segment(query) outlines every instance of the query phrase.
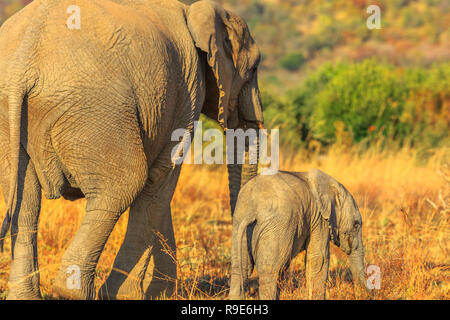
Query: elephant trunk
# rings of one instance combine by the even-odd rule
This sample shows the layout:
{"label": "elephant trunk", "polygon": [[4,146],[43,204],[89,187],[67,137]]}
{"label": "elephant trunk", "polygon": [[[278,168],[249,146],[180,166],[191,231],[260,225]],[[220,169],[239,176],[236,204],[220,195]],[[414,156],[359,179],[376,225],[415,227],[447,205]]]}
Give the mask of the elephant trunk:
{"label": "elephant trunk", "polygon": [[359,285],[366,289],[367,288],[366,283],[366,277],[364,265],[364,250],[362,246],[361,245],[358,249],[353,251],[349,256],[350,267],[352,274],[354,282]]}
{"label": "elephant trunk", "polygon": [[240,189],[242,170],[242,165],[232,164],[228,164],[227,166],[228,170],[229,190],[230,196],[230,200],[231,214],[233,217],[237,199]]}
{"label": "elephant trunk", "polygon": [[[264,121],[261,97],[258,85],[257,74],[241,91],[239,98],[239,113],[238,117],[242,128],[248,129],[245,135],[249,138],[240,142],[245,145],[243,165],[238,162],[233,162],[233,164],[228,164],[229,182],[230,198],[231,214],[233,215],[240,189],[251,179],[257,175],[259,160],[259,142],[258,129],[263,128]],[[242,146],[236,146],[236,139],[233,139],[234,151],[234,159],[239,159],[238,155],[242,152]],[[256,131],[256,136],[252,136]]]}
{"label": "elephant trunk", "polygon": [[[238,156],[239,149],[236,145],[236,141],[233,141],[234,145],[234,159],[233,163],[227,165],[229,182],[230,200],[231,214],[233,216],[239,192],[242,187],[251,179],[257,175],[259,159],[259,140],[257,136],[256,141],[256,153],[254,153],[255,149],[249,148],[249,144],[246,140],[245,147],[244,156],[244,160],[243,164],[237,163]],[[257,159],[252,159],[255,155]]]}
{"label": "elephant trunk", "polygon": [[242,188],[249,180],[256,176],[258,171],[259,155],[259,141],[257,137],[255,148],[256,154],[254,155],[256,158],[253,162],[250,158],[253,156],[246,146],[246,148],[244,160],[245,161],[243,165],[242,166],[241,183],[240,187]]}

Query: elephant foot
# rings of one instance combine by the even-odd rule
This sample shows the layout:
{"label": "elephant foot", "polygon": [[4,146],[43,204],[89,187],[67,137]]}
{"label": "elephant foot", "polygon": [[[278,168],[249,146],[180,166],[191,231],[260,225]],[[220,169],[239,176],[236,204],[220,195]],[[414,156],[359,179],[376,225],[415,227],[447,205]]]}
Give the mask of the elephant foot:
{"label": "elephant foot", "polygon": [[53,283],[53,291],[58,297],[66,299],[77,300],[91,300],[95,299],[95,292],[93,284],[93,276],[83,276],[76,272],[69,275],[61,270],[58,273],[58,274]]}
{"label": "elephant foot", "polygon": [[163,280],[153,280],[144,295],[142,288],[137,280],[126,279],[120,286],[116,284],[109,278],[104,284],[103,284],[98,293],[98,298],[104,300],[145,300],[156,299],[166,297],[170,297],[174,292],[174,284],[171,282]]}
{"label": "elephant foot", "polygon": [[142,290],[137,290],[122,288],[116,293],[115,294],[113,290],[108,290],[106,286],[102,286],[99,291],[98,294],[98,299],[103,300],[143,300],[144,298],[144,294],[143,296]]}
{"label": "elephant foot", "polygon": [[175,285],[173,281],[160,279],[152,279],[152,280],[145,294],[145,298],[148,299],[158,299],[170,297],[174,294],[175,289]]}
{"label": "elephant foot", "polygon": [[227,300],[245,300],[245,297],[242,295],[236,295],[230,294],[227,298]]}
{"label": "elephant foot", "polygon": [[240,273],[241,272],[233,270],[232,273],[230,280],[230,288],[227,300],[245,300],[245,296],[244,292],[246,284],[247,280],[244,281],[244,287],[243,289],[242,286],[242,278]]}
{"label": "elephant foot", "polygon": [[113,270],[110,275],[106,281],[101,287],[98,293],[98,298],[104,300],[144,300],[144,295],[139,280],[127,278],[124,274]]}
{"label": "elephant foot", "polygon": [[259,299],[262,300],[278,300],[279,298],[279,288],[277,284],[277,273],[273,272],[269,272],[271,273],[261,273],[259,276]]}
{"label": "elephant foot", "polygon": [[[7,298],[7,300],[41,300],[42,298],[40,291],[39,284],[39,278],[34,278],[27,275],[19,277],[22,279],[18,281],[12,281],[10,280],[9,284],[9,288]],[[18,278],[17,276],[14,278]]]}
{"label": "elephant foot", "polygon": [[101,300],[116,300],[116,292],[115,294],[112,290],[108,290],[107,286],[104,285],[103,284],[98,292],[98,299]]}
{"label": "elephant foot", "polygon": [[14,290],[9,290],[6,300],[42,300],[42,297],[39,291],[37,292],[32,291],[22,292],[18,292]]}
{"label": "elephant foot", "polygon": [[73,289],[69,289],[66,287],[60,284],[54,284],[53,287],[53,291],[55,295],[59,298],[67,299],[72,300],[87,300],[86,296],[81,290]]}

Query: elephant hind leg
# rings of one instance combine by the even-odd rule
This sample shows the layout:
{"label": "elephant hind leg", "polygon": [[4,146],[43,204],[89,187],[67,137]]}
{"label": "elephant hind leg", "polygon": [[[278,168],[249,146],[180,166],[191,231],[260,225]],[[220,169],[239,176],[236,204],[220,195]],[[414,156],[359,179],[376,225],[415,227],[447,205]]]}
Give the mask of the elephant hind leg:
{"label": "elephant hind leg", "polygon": [[[120,184],[112,180],[105,179],[104,186],[96,193],[87,195],[86,213],[83,219],[79,229],[63,256],[61,266],[56,277],[54,285],[54,291],[59,295],[66,298],[75,299],[96,299],[96,293],[94,283],[96,266],[105,245],[116,223],[122,214],[134,200],[138,195],[141,190],[137,186],[145,184],[135,179],[132,175],[120,177]],[[147,178],[146,174],[141,173],[141,180],[145,181]]]}
{"label": "elephant hind leg", "polygon": [[[103,191],[99,194],[87,196],[86,213],[76,234],[63,256],[61,266],[56,277],[54,284],[54,292],[62,297],[72,299],[96,299],[96,293],[94,284],[96,267],[101,254],[108,239],[116,223],[122,214],[136,197],[139,191],[135,188],[136,182],[133,183],[129,182],[130,189],[126,190],[118,188],[117,194]],[[122,185],[127,185],[127,177],[122,177]],[[113,182],[106,181],[105,185],[113,186]]]}
{"label": "elephant hind leg", "polygon": [[[19,174],[18,203],[17,207],[12,216],[11,227],[11,248],[12,260],[9,279],[9,290],[7,298],[13,300],[18,299],[22,300],[27,299],[40,299],[41,297],[39,284],[40,280],[38,267],[37,246],[38,221],[39,217],[41,202],[41,187],[38,180],[33,163],[30,160],[24,149],[21,148],[19,156]],[[8,192],[7,183],[2,180],[2,188],[5,198]],[[6,169],[2,164],[1,168]]]}
{"label": "elephant hind leg", "polygon": [[255,253],[254,257],[259,278],[259,297],[263,300],[274,300],[279,298],[280,292],[278,282],[280,276],[284,270],[289,264],[289,260],[291,256],[295,230],[295,224],[282,223],[274,226],[272,220],[260,229],[257,224],[254,232],[256,240]]}
{"label": "elephant hind leg", "polygon": [[268,250],[264,250],[262,254],[258,252],[258,256],[256,264],[256,268],[258,273],[259,281],[259,299],[264,300],[275,300],[279,299],[280,289],[279,291],[278,281],[284,265],[286,264],[278,258],[281,257],[275,257],[273,251],[271,254]]}
{"label": "elephant hind leg", "polygon": [[54,283],[54,292],[62,297],[72,299],[95,299],[96,295],[94,284],[96,267],[99,258],[108,238],[121,214],[121,211],[112,211],[101,209],[94,209],[92,208],[87,211],[85,216],[82,221],[81,225],[74,238],[63,256],[61,265]]}
{"label": "elephant hind leg", "polygon": [[[232,238],[232,247],[231,256],[232,254],[231,273],[229,299],[234,300],[240,300],[245,299],[245,292],[246,284],[253,271],[255,265],[252,250],[252,243],[253,231],[257,223],[257,220],[248,225],[244,232],[241,239],[238,231],[239,225],[242,223],[237,219],[234,223]],[[239,246],[241,246],[241,252],[242,256],[239,255]]]}
{"label": "elephant hind leg", "polygon": [[176,250],[170,204],[180,172],[180,166],[175,168],[155,167],[151,169],[149,179],[146,186],[132,205],[130,210],[127,230],[124,241],[117,255],[110,275],[99,291],[99,298],[106,299],[147,299],[158,298],[162,295],[170,296],[174,290],[176,279]]}

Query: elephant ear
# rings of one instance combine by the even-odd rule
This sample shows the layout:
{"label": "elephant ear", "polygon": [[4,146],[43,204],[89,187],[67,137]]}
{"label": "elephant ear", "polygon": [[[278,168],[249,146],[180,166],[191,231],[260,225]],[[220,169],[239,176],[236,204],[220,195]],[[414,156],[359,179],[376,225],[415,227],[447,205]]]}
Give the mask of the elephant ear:
{"label": "elephant ear", "polygon": [[312,194],[318,207],[320,213],[324,220],[328,222],[330,230],[330,236],[332,241],[339,246],[339,241],[337,235],[337,218],[335,209],[339,200],[339,191],[338,183],[331,177],[320,170],[316,169],[311,169],[308,173],[308,180]]}
{"label": "elephant ear", "polygon": [[233,74],[235,70],[231,45],[228,35],[226,24],[228,20],[228,13],[219,5],[211,1],[202,0],[194,3],[189,8],[187,14],[187,24],[195,44],[199,49],[207,54],[207,61],[212,70],[218,89],[218,101],[217,120],[222,127],[226,129],[228,117],[232,110],[229,110],[230,106],[230,99]]}
{"label": "elephant ear", "polygon": [[314,197],[320,213],[325,220],[329,220],[334,209],[334,203],[332,186],[330,184],[330,177],[320,170],[316,169],[311,169],[308,173],[308,178],[311,190]]}

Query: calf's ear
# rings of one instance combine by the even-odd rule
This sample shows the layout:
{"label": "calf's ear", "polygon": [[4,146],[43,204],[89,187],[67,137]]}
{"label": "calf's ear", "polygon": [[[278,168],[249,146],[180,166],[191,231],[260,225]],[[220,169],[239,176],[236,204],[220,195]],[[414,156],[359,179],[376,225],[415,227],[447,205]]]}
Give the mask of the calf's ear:
{"label": "calf's ear", "polygon": [[338,246],[340,245],[339,241],[337,223],[336,207],[339,206],[340,199],[339,192],[339,185],[337,181],[323,172],[317,169],[313,169],[308,172],[308,181],[313,198],[323,219],[327,221],[330,232],[330,240]]}
{"label": "calf's ear", "polygon": [[316,204],[320,213],[324,219],[329,221],[331,217],[334,212],[334,208],[336,204],[337,195],[336,192],[337,191],[333,184],[331,177],[326,174],[318,169],[311,169],[308,173],[308,181],[310,188],[312,194]]}

